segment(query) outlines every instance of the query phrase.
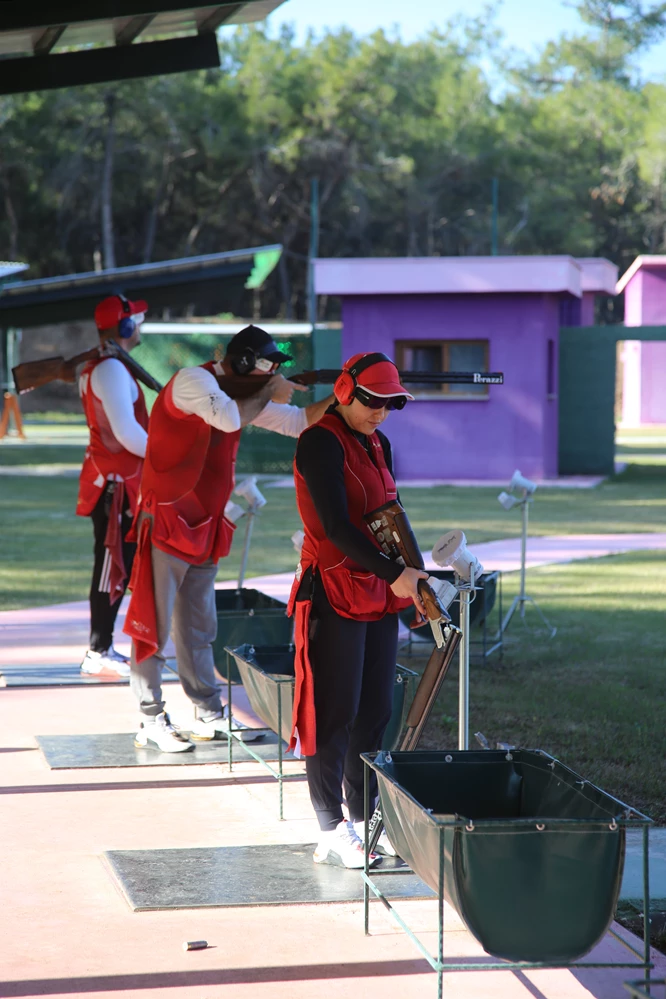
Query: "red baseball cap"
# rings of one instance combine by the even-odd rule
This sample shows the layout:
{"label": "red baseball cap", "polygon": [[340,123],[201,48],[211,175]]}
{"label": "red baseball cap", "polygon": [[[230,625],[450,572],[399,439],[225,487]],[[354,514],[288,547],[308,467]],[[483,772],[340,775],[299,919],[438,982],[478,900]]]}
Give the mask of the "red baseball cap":
{"label": "red baseball cap", "polygon": [[[370,357],[372,352],[365,352],[351,357],[344,365],[344,369],[354,376],[357,385],[361,386],[373,395],[380,397],[388,397],[402,395],[411,401],[415,398],[401,385],[398,368],[389,358],[381,354],[377,355],[378,360],[367,367],[363,367],[360,363],[365,358]],[[360,371],[354,371],[358,367]]]}
{"label": "red baseball cap", "polygon": [[103,331],[118,325],[122,319],[148,312],[148,303],[142,300],[134,302],[128,300],[119,294],[104,299],[95,307],[94,320],[98,330]]}

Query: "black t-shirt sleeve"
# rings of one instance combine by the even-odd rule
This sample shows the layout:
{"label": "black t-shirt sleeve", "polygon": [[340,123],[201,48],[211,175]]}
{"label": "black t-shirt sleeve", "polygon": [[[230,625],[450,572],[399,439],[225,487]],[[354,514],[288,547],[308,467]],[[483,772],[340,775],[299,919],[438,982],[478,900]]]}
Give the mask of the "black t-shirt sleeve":
{"label": "black t-shirt sleeve", "polygon": [[[314,426],[303,433],[298,440],[296,455],[296,467],[304,479],[327,538],[348,557],[383,580],[392,583],[400,576],[403,567],[387,558],[372,542],[368,537],[350,521],[344,478],[344,451],[335,434],[325,428]],[[382,447],[388,440],[383,436]]]}

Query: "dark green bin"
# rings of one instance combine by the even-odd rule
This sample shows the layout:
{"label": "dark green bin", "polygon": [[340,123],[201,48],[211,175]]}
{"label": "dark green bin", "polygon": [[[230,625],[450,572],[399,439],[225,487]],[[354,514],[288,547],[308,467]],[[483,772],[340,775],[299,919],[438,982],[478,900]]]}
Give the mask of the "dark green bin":
{"label": "dark green bin", "polygon": [[377,773],[383,818],[388,835],[398,854],[437,894],[441,891],[488,954],[510,961],[567,964],[587,953],[604,936],[614,916],[623,872],[627,807],[540,751],[416,751],[362,756]]}
{"label": "dark green bin", "polygon": [[238,671],[252,709],[265,725],[288,743],[291,736],[294,680],[294,645],[269,645],[256,647],[252,644],[244,644],[230,650]]}
{"label": "dark green bin", "polygon": [[[213,643],[214,663],[219,674],[227,680],[228,658],[224,647],[236,647],[246,644],[265,646],[289,644],[293,633],[293,620],[286,617],[286,604],[255,589],[243,588],[239,593],[233,589],[215,591],[217,615],[217,637]],[[231,683],[240,683],[241,679],[236,666],[231,664]]]}
{"label": "dark green bin", "polygon": [[[251,706],[256,715],[276,734],[280,729],[284,741],[289,742],[291,734],[294,678],[294,645],[277,645],[257,646],[253,644],[245,644],[230,650]],[[384,749],[393,749],[399,742],[405,716],[414,693],[417,673],[397,664],[392,713],[383,742]]]}

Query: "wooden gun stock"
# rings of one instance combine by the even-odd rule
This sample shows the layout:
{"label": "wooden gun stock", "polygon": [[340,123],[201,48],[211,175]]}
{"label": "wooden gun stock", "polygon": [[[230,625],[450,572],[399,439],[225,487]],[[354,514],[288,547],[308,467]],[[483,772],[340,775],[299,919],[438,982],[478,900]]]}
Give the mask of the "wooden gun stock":
{"label": "wooden gun stock", "polygon": [[99,357],[100,348],[93,348],[68,360],[61,356],[52,357],[37,361],[22,363],[12,369],[13,376],[17,391],[21,394],[28,392],[54,381],[62,381],[72,383],[76,381],[76,366]]}
{"label": "wooden gun stock", "polygon": [[78,367],[88,361],[103,357],[114,357],[122,361],[136,378],[153,391],[160,392],[163,387],[114,340],[108,340],[103,347],[99,346],[68,359],[58,356],[37,361],[20,363],[12,371],[17,391],[22,394],[41,387],[54,381],[61,381],[72,383],[76,382],[76,371]]}

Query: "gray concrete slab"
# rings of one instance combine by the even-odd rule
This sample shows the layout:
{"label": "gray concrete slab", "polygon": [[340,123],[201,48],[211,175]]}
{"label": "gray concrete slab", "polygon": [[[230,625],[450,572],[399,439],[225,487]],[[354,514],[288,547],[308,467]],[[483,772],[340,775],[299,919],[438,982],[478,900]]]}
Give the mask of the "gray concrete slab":
{"label": "gray concrete slab", "polygon": [[[190,765],[213,763],[226,763],[228,759],[228,749],[226,739],[195,743],[193,750],[176,753],[163,753],[156,749],[136,748],[133,741],[134,733],[114,734],[39,735],[35,738],[51,770],[64,769]],[[277,738],[269,732],[261,741],[252,743],[252,750],[264,760],[274,762],[278,759]],[[243,763],[254,760],[242,744],[234,739],[233,748],[233,762]],[[284,760],[295,761],[293,755],[288,753],[283,742]]]}
{"label": "gray concrete slab", "polygon": [[[290,844],[226,847],[154,850],[106,851],[103,858],[132,910],[179,909],[189,908],[323,903],[361,901],[363,897],[363,883],[359,872],[312,862],[313,844]],[[413,873],[382,879],[382,888],[390,898],[419,899],[434,897],[432,891]],[[386,858],[381,861],[384,868],[401,869],[402,861]]]}

